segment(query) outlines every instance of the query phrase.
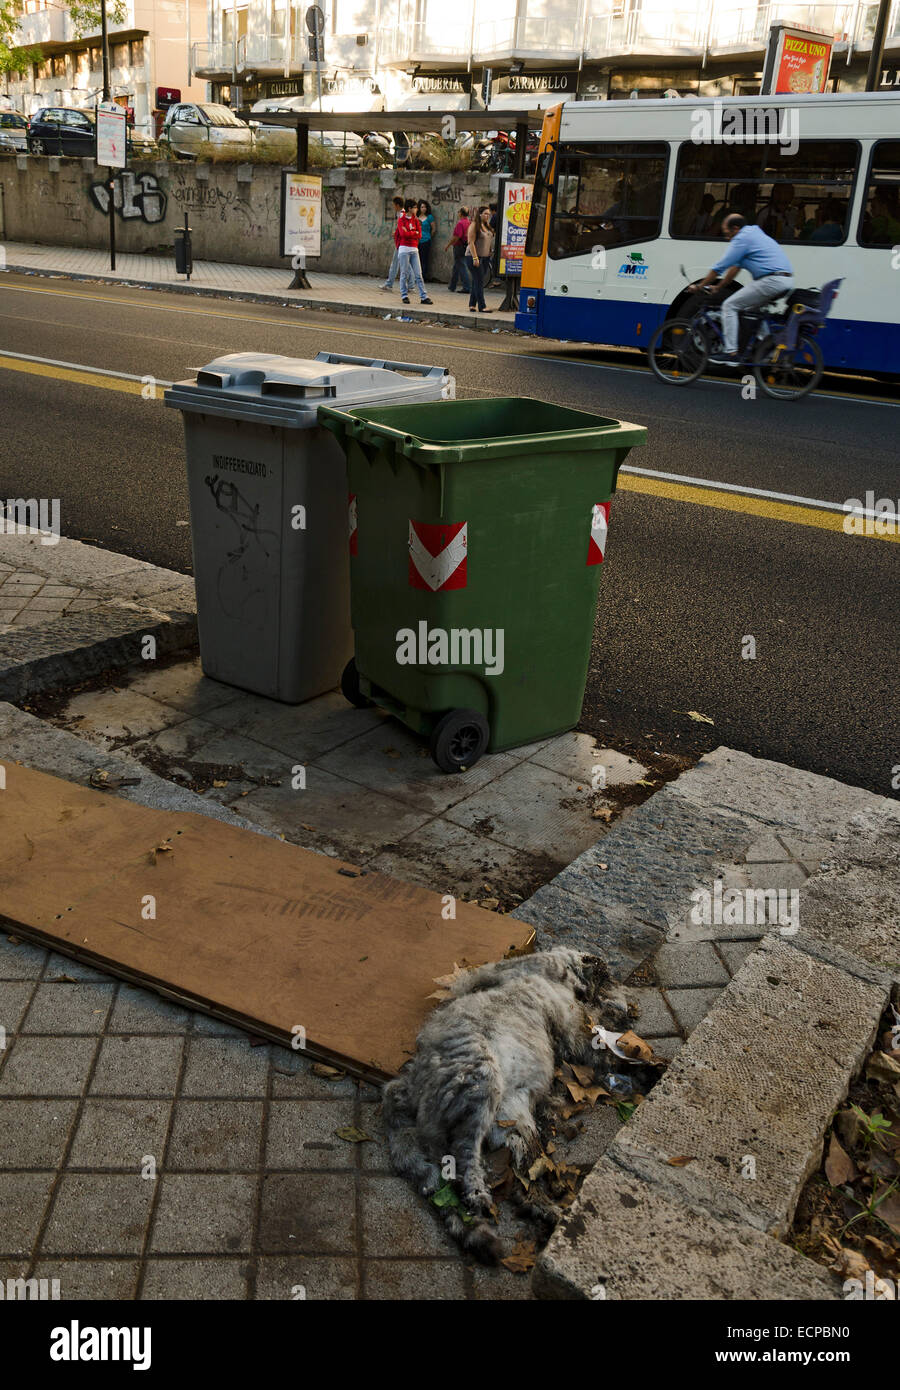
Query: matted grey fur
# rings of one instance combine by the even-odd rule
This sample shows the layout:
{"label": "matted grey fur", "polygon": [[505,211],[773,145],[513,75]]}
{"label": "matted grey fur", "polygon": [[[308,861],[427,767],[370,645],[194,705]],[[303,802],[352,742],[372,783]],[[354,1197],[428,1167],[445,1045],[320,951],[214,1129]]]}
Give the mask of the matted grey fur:
{"label": "matted grey fur", "polygon": [[542,1151],[535,1107],[550,1095],[556,1066],[563,1060],[594,1063],[591,1007],[603,1003],[607,1023],[628,1027],[624,1004],[610,995],[608,970],[603,959],[567,947],[472,968],[458,977],[419,1033],[414,1057],[384,1089],[384,1115],[392,1163],[397,1171],[415,1183],[423,1195],[431,1197],[446,1180],[447,1159],[451,1159],[466,1217],[451,1205],[439,1208],[453,1236],[483,1262],[496,1262],[501,1245],[486,1218],[493,1202],[482,1164],[482,1148],[509,1147],[514,1163],[527,1166]]}

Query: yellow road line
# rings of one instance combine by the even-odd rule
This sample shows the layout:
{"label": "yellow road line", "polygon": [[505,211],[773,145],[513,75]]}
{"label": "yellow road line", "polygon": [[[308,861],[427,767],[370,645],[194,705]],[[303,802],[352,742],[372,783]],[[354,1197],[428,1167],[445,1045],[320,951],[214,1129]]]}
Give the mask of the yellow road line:
{"label": "yellow road line", "polygon": [[143,383],[106,375],[101,372],[93,372],[83,371],[19,359],[0,355],[0,368],[85,385],[141,396],[145,388]]}
{"label": "yellow road line", "polygon": [[[617,485],[618,489],[745,514],[842,533],[848,513],[779,502],[711,488],[702,488],[620,472]],[[868,538],[900,542],[900,532],[882,535],[864,533]],[[855,519],[857,526],[864,526],[867,519],[860,517]]]}
{"label": "yellow road line", "polygon": [[[618,489],[708,507],[842,533],[847,513],[830,511],[815,507],[785,503],[735,492],[684,484],[621,472],[618,479]],[[110,376],[100,371],[94,372],[19,359],[0,354],[0,368],[53,379],[141,396],[146,388],[142,381]],[[882,535],[864,532],[867,538],[895,541],[900,540],[900,533]],[[162,394],[154,387],[154,395],[146,398],[162,400]],[[864,519],[860,518],[858,524],[864,524]]]}
{"label": "yellow road line", "polygon": [[[634,372],[649,374],[651,369],[638,359],[634,364],[622,362],[608,363],[563,352],[560,347],[548,347],[538,351],[538,345],[556,340],[537,340],[532,348],[520,351],[506,347],[449,339],[448,333],[464,333],[470,338],[473,331],[462,326],[441,325],[441,338],[416,337],[412,332],[387,331],[374,325],[385,322],[378,314],[372,316],[372,328],[358,329],[335,326],[332,331],[348,336],[383,338],[388,341],[412,343],[433,348],[437,341],[448,348],[518,358],[524,361],[548,361],[554,364],[584,366],[592,369]],[[159,312],[176,313],[293,328],[304,326],[302,315],[289,319],[264,315],[200,308],[193,305],[153,304],[152,299],[139,299],[13,284],[0,286],[12,292],[48,295],[141,308],[156,308]],[[821,388],[815,394],[828,399],[861,402],[894,407],[894,403],[876,395]],[[311,313],[324,314],[331,318],[340,317],[340,311],[326,303],[298,299],[292,302]],[[732,379],[710,378],[718,386],[736,386]],[[161,284],[153,289],[144,291],[148,295],[167,292],[168,286]],[[255,302],[223,298],[223,302],[235,306]],[[640,360],[640,349],[634,349],[634,356]],[[324,332],[331,325],[317,325]],[[595,351],[604,351],[599,344]]]}

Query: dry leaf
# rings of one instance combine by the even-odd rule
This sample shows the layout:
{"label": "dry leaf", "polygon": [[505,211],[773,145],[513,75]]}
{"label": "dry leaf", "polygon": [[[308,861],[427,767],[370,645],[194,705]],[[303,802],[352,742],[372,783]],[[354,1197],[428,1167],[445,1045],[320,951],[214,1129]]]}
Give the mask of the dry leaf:
{"label": "dry leaf", "polygon": [[212,784],[214,788],[226,788],[229,784],[227,780],[214,780]]}
{"label": "dry leaf", "polygon": [[687,1156],[684,1155],[671,1157],[667,1160],[668,1166],[683,1167],[696,1160],[694,1156]]}
{"label": "dry leaf", "polygon": [[[466,972],[454,961],[453,971],[446,975],[439,977],[433,977],[434,982],[443,990],[449,990],[455,983],[460,976]],[[431,997],[441,997],[439,996],[428,996]]]}
{"label": "dry leaf", "polygon": [[528,1177],[531,1182],[535,1182],[541,1176],[546,1172],[555,1172],[555,1166],[552,1159],[548,1157],[544,1152],[534,1162],[528,1170]]}
{"label": "dry leaf", "polygon": [[871,1269],[863,1254],[843,1246],[830,1267],[841,1276],[864,1280],[865,1276]]}
{"label": "dry leaf", "polygon": [[900,1080],[900,1062],[885,1052],[876,1052],[871,1055],[866,1065],[865,1074],[867,1079],[894,1083]]}
{"label": "dry leaf", "polygon": [[586,1102],[593,1106],[599,1097],[609,1097],[609,1092],[599,1085],[584,1087],[573,1081],[567,1081],[565,1085],[573,1101],[577,1103]]}
{"label": "dry leaf", "polygon": [[346,1074],[343,1070],[323,1063],[314,1063],[311,1069],[313,1074],[325,1078],[337,1078],[342,1077]]}
{"label": "dry leaf", "polygon": [[592,810],[592,818],[604,821],[606,824],[612,820],[614,813],[613,809],[606,807],[601,807]]}
{"label": "dry leaf", "polygon": [[896,1191],[878,1205],[877,1214],[880,1219],[885,1222],[896,1235],[900,1236],[900,1194]]}
{"label": "dry leaf", "polygon": [[335,1135],[343,1140],[353,1143],[357,1143],[372,1142],[372,1137],[360,1129],[353,1126],[345,1126],[334,1131]]}
{"label": "dry leaf", "polygon": [[713,725],[715,720],[695,710],[689,710],[685,711],[673,711],[676,713],[686,714],[692,721]]}
{"label": "dry leaf", "polygon": [[595,1080],[593,1069],[591,1067],[569,1063],[568,1065],[576,1080],[583,1086],[590,1086]]}
{"label": "dry leaf", "polygon": [[500,1263],[513,1273],[527,1273],[533,1268],[536,1258],[535,1243],[520,1239],[513,1248],[509,1255],[501,1259]]}
{"label": "dry leaf", "polygon": [[825,1163],[825,1173],[830,1185],[834,1187],[853,1182],[858,1175],[856,1165],[841,1145],[836,1135],[832,1134]]}

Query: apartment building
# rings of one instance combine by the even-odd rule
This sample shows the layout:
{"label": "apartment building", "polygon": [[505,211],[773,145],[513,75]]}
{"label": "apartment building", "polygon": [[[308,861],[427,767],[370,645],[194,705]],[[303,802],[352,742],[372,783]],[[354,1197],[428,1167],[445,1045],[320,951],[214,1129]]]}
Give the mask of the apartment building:
{"label": "apartment building", "polygon": [[[153,112],[165,108],[173,91],[183,99],[205,100],[206,82],[190,75],[190,49],[192,38],[207,33],[207,0],[127,0],[125,16],[121,23],[109,22],[111,98],[133,109],[136,128],[149,135],[154,133]],[[24,73],[5,76],[0,92],[15,109],[27,116],[44,105],[89,108],[102,96],[102,60],[100,31],[78,34],[66,6],[46,0],[25,0],[14,46],[41,49],[41,60]]]}
{"label": "apartment building", "polygon": [[[206,37],[192,45],[193,72],[210,83],[210,95],[237,104],[280,100],[293,106],[348,111],[415,109],[504,109],[547,106],[561,99],[659,95],[668,90],[701,95],[757,92],[770,25],[779,19],[826,34],[834,40],[830,86],[839,91],[863,87],[878,7],[877,0],[848,0],[844,3],[790,4],[775,0],[675,0],[490,0],[323,0],[315,7],[292,0],[209,0]],[[900,0],[893,0],[885,54],[885,85],[896,82],[900,61]]]}

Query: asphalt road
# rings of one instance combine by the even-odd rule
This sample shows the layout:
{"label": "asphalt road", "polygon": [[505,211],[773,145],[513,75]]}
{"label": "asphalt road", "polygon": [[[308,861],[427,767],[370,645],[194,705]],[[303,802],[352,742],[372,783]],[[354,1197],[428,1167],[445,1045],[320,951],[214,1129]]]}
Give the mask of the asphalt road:
{"label": "asphalt road", "polygon": [[[897,652],[898,545],[744,511],[621,490],[614,500],[582,727],[599,736],[694,752],[723,743],[895,796],[893,768],[900,770],[900,703]],[[181,379],[223,352],[254,349],[308,357],[323,349],[446,364],[456,376],[459,395],[530,395],[648,425],[649,441],[628,463],[744,489],[761,489],[839,504],[870,491],[900,508],[897,439],[900,415],[887,387],[835,381],[836,391],[796,404],[744,399],[738,383],[708,380],[682,391],[655,382],[636,355],[595,352],[492,334],[71,282],[9,274],[0,287],[0,353],[7,351],[162,380]],[[191,567],[180,415],[155,401],[91,385],[0,368],[0,496],[60,497],[64,533],[185,572]],[[741,658],[746,636],[756,638],[756,660]],[[687,710],[702,711],[715,725],[694,724]]]}

